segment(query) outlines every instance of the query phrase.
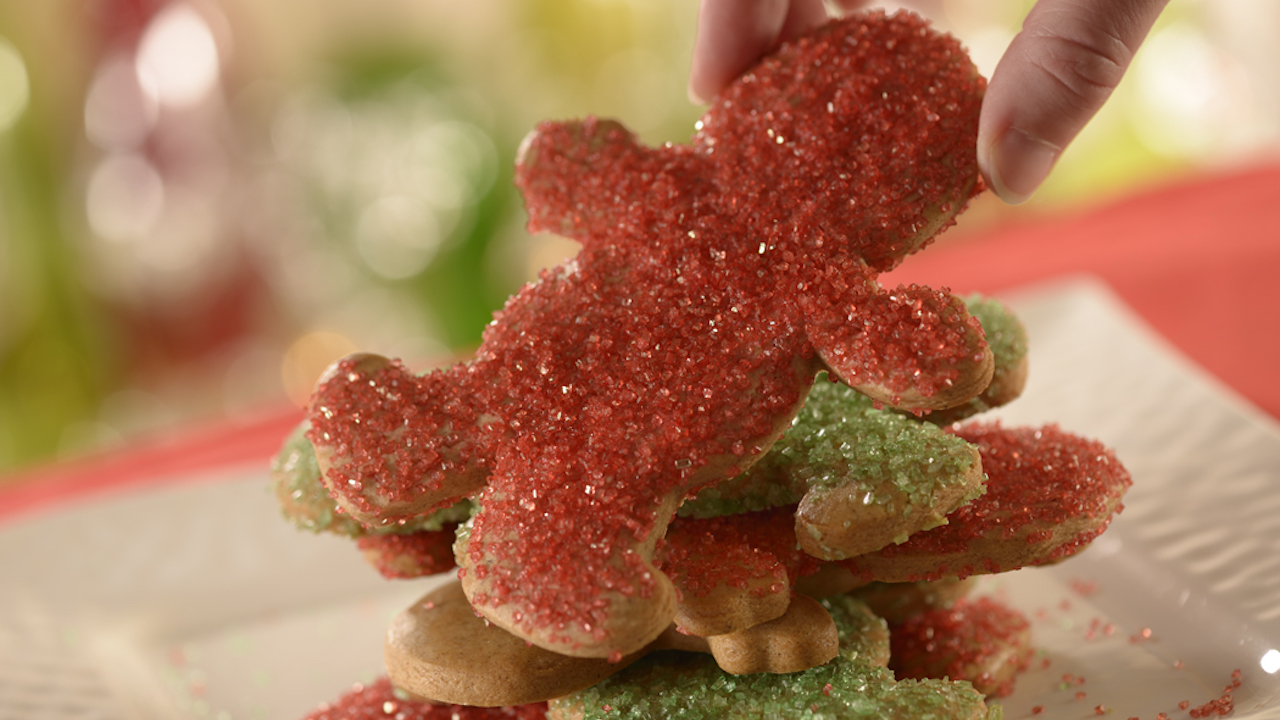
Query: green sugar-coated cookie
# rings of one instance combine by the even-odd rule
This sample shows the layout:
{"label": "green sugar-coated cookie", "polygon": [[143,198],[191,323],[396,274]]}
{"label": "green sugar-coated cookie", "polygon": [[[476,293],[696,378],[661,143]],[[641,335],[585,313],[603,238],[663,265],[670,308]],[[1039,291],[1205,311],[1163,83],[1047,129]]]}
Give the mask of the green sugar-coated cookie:
{"label": "green sugar-coated cookie", "polygon": [[629,668],[589,689],[551,703],[549,717],[559,720],[759,720],[782,718],[813,720],[857,720],[874,718],[892,720],[994,720],[1001,717],[1000,708],[987,708],[983,696],[968,683],[934,680],[896,682],[891,671],[872,662],[886,652],[878,646],[886,640],[867,641],[884,625],[860,603],[847,597],[825,602],[837,625],[841,643],[840,654],[826,665],[791,674],[730,675],[720,670],[712,659],[702,655],[670,652],[654,653]]}

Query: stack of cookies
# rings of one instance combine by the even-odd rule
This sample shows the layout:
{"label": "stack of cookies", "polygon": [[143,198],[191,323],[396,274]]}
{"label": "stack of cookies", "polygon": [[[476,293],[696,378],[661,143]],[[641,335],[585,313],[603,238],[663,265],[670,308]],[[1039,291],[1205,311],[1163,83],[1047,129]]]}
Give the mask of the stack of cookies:
{"label": "stack of cookies", "polygon": [[457,568],[458,580],[439,587],[393,621],[386,644],[388,681],[360,689],[315,716],[634,718],[787,717],[988,717],[985,697],[1005,693],[1029,656],[1026,620],[988,598],[967,598],[968,577],[1063,560],[1103,532],[1131,481],[1109,449],[1051,426],[1025,430],[967,419],[1018,397],[1027,376],[1025,332],[1000,302],[917,286],[882,288],[875,277],[929,243],[982,188],[973,154],[983,83],[959,44],[910,14],[867,13],[837,21],[780,48],[716,99],[689,146],[646,147],[616,121],[544,123],[523,144],[515,173],[535,231],[553,231],[582,242],[579,255],[520,290],[494,318],[473,360],[417,375],[397,361],[363,353],[338,362],[320,379],[307,419],[277,457],[272,476],[285,514],[303,528],[352,536],[371,563],[388,577],[419,577]]}

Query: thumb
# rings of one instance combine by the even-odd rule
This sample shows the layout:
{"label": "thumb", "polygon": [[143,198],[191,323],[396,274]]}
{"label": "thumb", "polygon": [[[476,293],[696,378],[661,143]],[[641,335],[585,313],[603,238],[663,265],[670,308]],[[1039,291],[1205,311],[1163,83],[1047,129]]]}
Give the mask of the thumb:
{"label": "thumb", "polygon": [[980,118],[977,150],[980,169],[990,188],[1012,205],[1025,201],[1047,176],[1061,154],[1114,91],[1140,45],[1168,0],[1040,0],[1025,19],[1023,26],[994,70],[984,100]]}
{"label": "thumb", "polygon": [[827,13],[822,0],[705,0],[700,4],[688,90],[689,98],[697,104],[705,103],[780,42],[810,30],[826,20]]}

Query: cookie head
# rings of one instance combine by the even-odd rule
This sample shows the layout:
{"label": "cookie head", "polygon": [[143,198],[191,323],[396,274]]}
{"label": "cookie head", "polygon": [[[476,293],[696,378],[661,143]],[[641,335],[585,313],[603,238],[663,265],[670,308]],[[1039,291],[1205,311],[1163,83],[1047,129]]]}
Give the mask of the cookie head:
{"label": "cookie head", "polygon": [[980,187],[975,148],[976,128],[985,82],[956,39],[930,29],[926,21],[910,14],[866,13],[855,22],[832,23],[770,55],[717,98],[700,123],[694,146],[715,159],[716,181],[736,203],[752,208],[763,224],[781,222],[798,237],[837,239],[878,272],[892,267],[947,225]]}

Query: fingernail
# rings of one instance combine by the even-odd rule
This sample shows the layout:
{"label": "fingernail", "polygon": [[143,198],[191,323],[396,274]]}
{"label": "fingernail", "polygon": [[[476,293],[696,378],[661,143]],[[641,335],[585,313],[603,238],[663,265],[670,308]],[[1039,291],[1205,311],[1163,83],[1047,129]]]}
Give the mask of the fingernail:
{"label": "fingernail", "polygon": [[1018,129],[1010,127],[992,144],[990,161],[993,189],[1002,199],[1011,204],[1019,204],[1026,201],[1046,178],[1060,155],[1060,149],[1048,143],[1030,136]]}

